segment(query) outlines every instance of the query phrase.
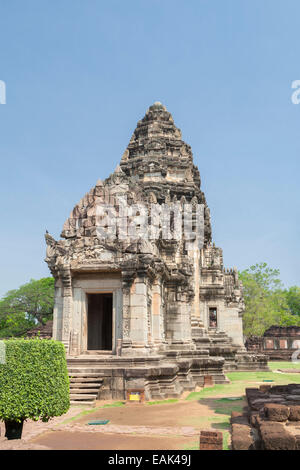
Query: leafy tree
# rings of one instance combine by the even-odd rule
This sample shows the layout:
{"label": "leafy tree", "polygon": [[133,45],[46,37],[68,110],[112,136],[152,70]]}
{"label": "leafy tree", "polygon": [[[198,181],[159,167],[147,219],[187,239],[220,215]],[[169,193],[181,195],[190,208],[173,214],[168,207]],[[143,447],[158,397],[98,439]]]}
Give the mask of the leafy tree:
{"label": "leafy tree", "polygon": [[[24,333],[31,328],[35,327],[36,325],[33,319],[28,318],[24,312],[18,312],[5,315],[1,318],[0,316],[0,338],[6,338],[10,337],[17,336]],[[1,302],[0,305],[1,307]]]}
{"label": "leafy tree", "polygon": [[288,304],[290,310],[294,315],[298,315],[300,318],[300,287],[296,286],[292,286],[287,290],[285,292]]}
{"label": "leafy tree", "polygon": [[279,278],[279,270],[270,268],[266,263],[259,263],[239,273],[241,279],[244,287],[245,311],[243,318],[243,323],[244,333],[246,336],[255,335],[262,336],[265,330],[273,325],[283,326],[300,325],[300,317],[294,315],[289,304],[286,292],[283,288],[283,284]]}
{"label": "leafy tree", "polygon": [[12,336],[24,333],[30,328],[36,325],[42,325],[52,318],[54,302],[54,278],[43,278],[39,280],[33,280],[17,289],[9,291],[0,301],[0,337]]}

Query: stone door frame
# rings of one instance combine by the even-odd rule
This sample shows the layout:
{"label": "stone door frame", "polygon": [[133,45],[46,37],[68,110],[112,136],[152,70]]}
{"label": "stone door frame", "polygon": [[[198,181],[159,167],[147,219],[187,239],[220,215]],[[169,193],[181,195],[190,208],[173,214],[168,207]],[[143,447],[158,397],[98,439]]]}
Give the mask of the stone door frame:
{"label": "stone door frame", "polygon": [[104,287],[103,288],[99,288],[82,288],[85,297],[84,301],[85,307],[83,314],[83,335],[82,342],[84,351],[88,351],[89,355],[93,350],[88,350],[88,294],[103,294],[108,293],[112,294],[112,351],[107,350],[95,351],[96,352],[100,352],[104,354],[116,354],[116,345],[117,341],[116,334],[116,321],[117,299],[117,294],[120,289],[116,289]]}

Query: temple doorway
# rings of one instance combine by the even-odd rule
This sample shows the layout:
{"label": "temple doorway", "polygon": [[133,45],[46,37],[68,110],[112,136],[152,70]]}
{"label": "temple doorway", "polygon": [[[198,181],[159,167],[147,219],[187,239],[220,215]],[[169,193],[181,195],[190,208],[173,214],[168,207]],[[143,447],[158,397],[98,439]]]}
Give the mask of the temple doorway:
{"label": "temple doorway", "polygon": [[104,293],[100,294],[88,294],[88,350],[103,350],[112,351],[112,324],[113,320],[112,297],[112,293]]}

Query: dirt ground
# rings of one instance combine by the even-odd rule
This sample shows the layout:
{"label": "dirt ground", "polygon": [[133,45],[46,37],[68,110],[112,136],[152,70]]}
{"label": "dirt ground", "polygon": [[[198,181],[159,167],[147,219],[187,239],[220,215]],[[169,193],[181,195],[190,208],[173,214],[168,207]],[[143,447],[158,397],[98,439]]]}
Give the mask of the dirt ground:
{"label": "dirt ground", "polygon": [[152,405],[142,404],[129,404],[124,406],[113,408],[101,408],[88,415],[78,419],[77,423],[86,424],[90,421],[97,419],[109,419],[111,423],[118,425],[143,426],[160,427],[196,426],[200,424],[201,417],[214,416],[214,410],[209,408],[209,400],[205,399],[205,403],[197,401],[179,401],[175,403],[169,403]]}
{"label": "dirt ground", "polygon": [[[83,407],[72,407],[67,414],[48,423],[36,423],[29,421],[24,424],[23,436],[21,441],[7,441],[4,437],[4,425],[2,424],[0,443],[0,449],[53,449],[57,450],[76,449],[95,449],[119,450],[123,449],[154,450],[192,449],[198,447],[200,429],[227,429],[228,421],[223,422],[230,410],[225,407],[223,403],[219,404],[219,413],[216,414],[215,405],[216,398],[212,399],[207,398],[200,401],[191,401],[181,400],[177,402],[151,405],[145,404],[127,404],[119,407],[103,408],[103,403],[98,403],[96,409],[91,409]],[[105,425],[88,425],[88,421],[93,421],[97,419],[108,419],[109,423]],[[244,405],[244,401],[238,401],[240,406]]]}
{"label": "dirt ground", "polygon": [[169,437],[163,436],[157,437],[114,434],[77,432],[75,433],[71,432],[57,431],[58,432],[46,433],[35,441],[39,444],[38,448],[44,446],[51,449],[60,450],[79,450],[77,449],[89,450],[174,450],[182,449],[185,446],[193,446],[195,439],[178,437]]}

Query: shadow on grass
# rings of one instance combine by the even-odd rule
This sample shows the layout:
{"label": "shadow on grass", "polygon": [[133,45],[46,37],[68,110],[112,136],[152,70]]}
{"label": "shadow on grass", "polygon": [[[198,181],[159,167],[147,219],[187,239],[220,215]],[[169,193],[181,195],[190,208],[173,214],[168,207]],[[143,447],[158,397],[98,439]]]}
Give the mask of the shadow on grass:
{"label": "shadow on grass", "polygon": [[243,410],[246,406],[246,401],[242,398],[238,405],[235,401],[230,402],[226,401],[222,401],[218,399],[210,398],[204,398],[206,399],[201,399],[198,403],[206,406],[213,411],[215,415],[220,415],[224,417],[226,417],[226,422],[229,421],[231,414],[233,411],[237,411],[242,412]]}
{"label": "shadow on grass", "polygon": [[229,419],[228,421],[224,421],[217,423],[212,423],[211,426],[213,428],[221,431],[224,430],[229,430],[230,428],[230,424]]}

